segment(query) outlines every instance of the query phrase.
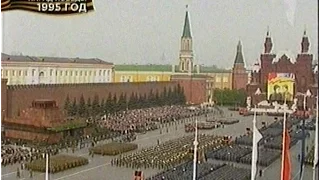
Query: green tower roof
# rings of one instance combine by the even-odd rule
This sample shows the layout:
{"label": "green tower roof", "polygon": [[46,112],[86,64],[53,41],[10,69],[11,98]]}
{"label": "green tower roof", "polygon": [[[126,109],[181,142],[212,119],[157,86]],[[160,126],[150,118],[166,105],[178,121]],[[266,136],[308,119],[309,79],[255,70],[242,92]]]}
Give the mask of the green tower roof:
{"label": "green tower roof", "polygon": [[244,61],[242,51],[242,46],[240,41],[239,40],[237,47],[237,52],[235,60],[235,62],[233,63],[238,64],[244,64]]}
{"label": "green tower roof", "polygon": [[182,38],[191,38],[191,31],[190,24],[189,20],[188,11],[186,11],[185,20],[185,22],[183,32]]}

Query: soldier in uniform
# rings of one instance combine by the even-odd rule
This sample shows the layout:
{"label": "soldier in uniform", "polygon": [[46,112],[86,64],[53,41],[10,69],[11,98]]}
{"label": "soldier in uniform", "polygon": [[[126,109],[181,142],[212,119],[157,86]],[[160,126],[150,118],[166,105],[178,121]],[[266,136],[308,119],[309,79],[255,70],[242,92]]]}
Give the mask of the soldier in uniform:
{"label": "soldier in uniform", "polygon": [[17,178],[20,178],[20,170],[21,169],[17,168]]}

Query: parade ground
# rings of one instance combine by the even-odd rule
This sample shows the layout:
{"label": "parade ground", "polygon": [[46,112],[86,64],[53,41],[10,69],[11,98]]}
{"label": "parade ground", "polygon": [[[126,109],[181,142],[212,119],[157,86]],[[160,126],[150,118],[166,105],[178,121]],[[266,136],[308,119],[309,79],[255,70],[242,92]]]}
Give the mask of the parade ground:
{"label": "parade ground", "polygon": [[[93,157],[89,156],[88,147],[78,150],[73,153],[70,151],[66,152],[65,150],[59,154],[71,154],[85,157],[89,159],[89,164],[87,165],[52,174],[50,174],[50,180],[127,180],[132,180],[136,169],[112,166],[111,165],[111,160],[115,156],[104,156],[96,155]],[[193,133],[185,133],[184,124],[181,120],[177,126],[173,125],[156,130],[148,132],[145,134],[138,134],[137,139],[132,143],[136,143],[139,147],[138,150],[156,145],[158,141],[162,142],[191,134]],[[231,125],[227,125],[223,128],[219,128],[211,130],[200,130],[199,133],[211,134],[223,136],[226,135],[234,137],[245,134],[247,128],[252,129],[252,120],[253,116],[249,116],[245,117],[241,116],[236,112],[232,112],[224,109],[226,116],[228,116],[232,113],[233,118],[237,118],[241,122]],[[2,166],[1,173],[1,180],[14,180],[18,179],[25,180],[44,180],[45,176],[45,173],[34,172],[32,178],[29,177],[29,171],[22,171],[21,178],[17,178],[16,171],[20,164],[13,164],[15,165]],[[269,166],[263,169],[263,177],[257,177],[258,180],[273,180],[280,179],[281,159],[278,159]],[[299,171],[298,153],[300,152],[300,141],[296,145],[291,148],[292,175],[292,179],[298,179],[297,175]],[[264,116],[257,116],[257,124],[258,128],[262,127],[262,122],[266,122],[268,125],[274,121],[274,117]],[[304,176],[304,180],[312,179],[312,166],[305,166]],[[149,168],[151,169],[142,169],[145,178],[155,174],[161,170]],[[311,136],[306,141],[306,145],[310,147],[312,142],[314,139],[314,132],[310,131]],[[198,121],[205,121],[207,117],[203,116],[199,116]],[[246,167],[246,165],[227,162],[236,166],[241,166]],[[107,143],[107,141],[103,142],[99,142],[98,144]],[[208,118],[212,118],[211,114]]]}

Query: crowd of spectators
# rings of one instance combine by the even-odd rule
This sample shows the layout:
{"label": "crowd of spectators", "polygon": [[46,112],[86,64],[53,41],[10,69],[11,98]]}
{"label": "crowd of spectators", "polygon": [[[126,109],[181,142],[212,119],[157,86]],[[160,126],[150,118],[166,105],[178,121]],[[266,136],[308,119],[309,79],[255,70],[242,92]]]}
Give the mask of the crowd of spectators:
{"label": "crowd of spectators", "polygon": [[105,115],[102,119],[97,122],[101,127],[107,128],[113,131],[118,131],[123,132],[127,131],[140,132],[152,130],[159,128],[159,124],[171,122],[176,121],[182,119],[200,115],[200,114],[204,113],[202,110],[198,109],[191,110],[186,107],[182,106],[175,105],[173,106],[168,106],[156,107],[141,109],[128,110],[113,114]]}

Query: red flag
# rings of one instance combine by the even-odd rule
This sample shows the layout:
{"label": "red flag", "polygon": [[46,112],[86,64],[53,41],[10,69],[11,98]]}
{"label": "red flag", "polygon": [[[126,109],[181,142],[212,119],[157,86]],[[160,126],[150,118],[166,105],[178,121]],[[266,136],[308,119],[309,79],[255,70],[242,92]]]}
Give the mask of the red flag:
{"label": "red flag", "polygon": [[283,140],[282,157],[282,163],[281,176],[281,180],[291,180],[291,170],[290,153],[290,136],[285,124],[286,124],[286,121],[284,119],[284,123]]}

